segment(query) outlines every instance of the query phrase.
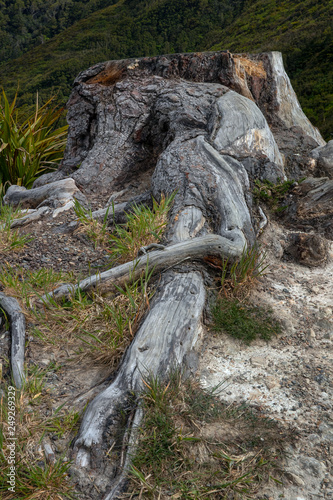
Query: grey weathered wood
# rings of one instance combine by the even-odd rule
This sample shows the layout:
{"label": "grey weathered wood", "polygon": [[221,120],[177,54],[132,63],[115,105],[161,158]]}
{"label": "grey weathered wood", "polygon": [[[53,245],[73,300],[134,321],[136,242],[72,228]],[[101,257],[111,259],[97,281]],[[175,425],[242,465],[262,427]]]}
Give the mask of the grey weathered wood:
{"label": "grey weathered wood", "polygon": [[70,296],[79,288],[83,291],[88,291],[97,287],[102,290],[110,289],[113,285],[121,285],[130,280],[135,280],[139,278],[146,269],[155,273],[174,266],[184,261],[190,261],[194,259],[200,259],[209,255],[216,255],[234,259],[240,256],[244,248],[239,242],[235,243],[222,236],[216,235],[206,235],[172,245],[167,247],[163,250],[153,251],[148,254],[139,257],[133,261],[121,265],[104,272],[89,277],[81,281],[77,285],[68,284],[60,286],[51,292],[43,296],[41,300],[46,303],[53,299]]}
{"label": "grey weathered wood", "polygon": [[5,204],[16,206],[20,205],[21,207],[36,208],[44,201],[50,198],[59,200],[60,202],[64,203],[71,199],[75,193],[79,191],[73,179],[71,178],[67,178],[62,180],[61,180],[35,188],[29,190],[23,187],[14,185],[9,187],[3,199]]}
{"label": "grey weathered wood", "polygon": [[[182,365],[186,356],[194,346],[200,333],[205,294],[203,280],[196,261],[210,254],[237,260],[245,247],[255,244],[256,236],[253,224],[252,201],[248,171],[253,178],[268,171],[273,179],[284,178],[284,159],[278,148],[290,136],[283,124],[298,125],[321,141],[320,134],[310,126],[293,99],[283,100],[290,86],[283,81],[284,72],[280,57],[275,54],[233,56],[226,52],[215,54],[188,54],[105,63],[83,73],[78,77],[70,102],[68,117],[71,126],[63,168],[72,169],[74,156],[81,165],[72,175],[85,190],[95,193],[102,185],[106,190],[129,189],[136,175],[145,179],[154,170],[151,180],[151,193],[157,201],[161,196],[174,194],[174,201],[168,216],[168,223],[164,236],[166,248],[140,256],[136,260],[84,280],[78,286],[85,291],[99,286],[103,290],[139,277],[145,270],[161,273],[161,282],[148,313],[124,358],[114,381],[89,403],[74,449],[75,459],[78,466],[105,471],[106,463],[104,451],[112,446],[120,424],[120,411],[133,403],[128,394],[142,391],[142,379],[150,373],[163,378],[172,367]],[[141,422],[142,414],[139,406],[134,412],[134,420],[129,422],[127,433],[130,437],[125,462],[118,465],[118,470],[105,500],[116,498],[121,492],[131,456],[135,450],[136,435],[133,422]],[[78,287],[66,284],[43,297],[44,301],[70,295]],[[186,260],[185,272],[166,270]],[[263,230],[268,218],[260,210],[259,231]],[[284,128],[278,142],[274,139],[275,131],[269,125]],[[119,79],[106,79],[116,71]],[[300,129],[299,140],[306,134]],[[105,210],[95,215],[103,218]]]}
{"label": "grey weathered wood", "polygon": [[18,389],[21,389],[25,380],[24,369],[25,336],[25,318],[17,300],[11,297],[6,296],[4,293],[0,292],[0,306],[10,318],[11,342],[11,366],[13,379],[15,384]]}
{"label": "grey weathered wood", "polygon": [[107,219],[110,219],[117,216],[124,211],[127,205],[127,202],[123,202],[125,203],[107,205],[105,208],[97,210],[92,212],[92,218],[99,220],[103,220],[107,215]]}
{"label": "grey weathered wood", "polygon": [[[104,439],[103,432],[108,421],[108,434],[115,437],[119,423],[119,408],[125,405],[130,396],[130,392],[139,393],[144,387],[143,380],[153,376],[166,377],[168,372],[178,366],[182,366],[185,357],[194,347],[201,332],[202,313],[205,302],[205,289],[202,276],[199,272],[176,273],[171,272],[163,276],[159,287],[154,297],[148,314],[127,352],[114,382],[89,404],[83,419],[79,433],[74,446],[77,464],[83,467],[96,466],[100,456],[100,452]],[[111,495],[105,498],[115,498]],[[108,446],[112,445],[111,441]]]}
{"label": "grey weathered wood", "polygon": [[10,227],[12,229],[25,226],[32,222],[34,222],[42,218],[42,216],[47,214],[50,210],[49,207],[40,207],[39,209],[30,213],[23,217],[18,219],[14,219],[11,224]]}

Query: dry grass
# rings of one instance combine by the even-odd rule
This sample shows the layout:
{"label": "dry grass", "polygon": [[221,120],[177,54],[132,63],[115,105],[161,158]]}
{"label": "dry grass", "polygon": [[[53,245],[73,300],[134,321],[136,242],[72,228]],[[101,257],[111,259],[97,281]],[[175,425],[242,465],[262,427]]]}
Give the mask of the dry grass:
{"label": "dry grass", "polygon": [[286,439],[290,441],[290,436],[278,428],[277,424],[267,419],[256,410],[243,406],[224,405],[216,394],[204,392],[199,385],[189,381],[182,382],[180,376],[175,376],[166,384],[162,384],[155,379],[147,382],[147,392],[143,397],[145,417],[140,433],[140,442],[133,464],[129,491],[122,498],[169,499],[254,499],[260,486],[281,476],[281,467]]}
{"label": "dry grass", "polygon": [[162,197],[159,204],[153,199],[153,209],[141,206],[134,206],[132,212],[126,215],[127,221],[124,226],[116,226],[110,238],[111,247],[110,252],[113,259],[120,263],[133,260],[137,257],[139,249],[147,246],[151,244],[160,242],[167,223],[167,215],[174,197],[174,195],[168,198]]}
{"label": "dry grass", "polygon": [[[121,263],[133,260],[137,257],[139,249],[152,243],[156,243],[160,242],[163,232],[167,223],[167,215],[175,195],[173,195],[168,198],[162,196],[159,204],[153,199],[153,209],[148,208],[150,207],[133,205],[130,212],[126,213],[126,220],[125,224],[112,226],[109,220],[109,213],[107,212],[102,222],[93,218],[91,210],[86,210],[76,199],[74,209],[80,223],[80,227],[75,231],[85,233],[93,242],[96,248],[99,246],[107,250],[111,254],[112,263]],[[112,213],[112,207],[110,207],[110,213]]]}
{"label": "dry grass", "polygon": [[95,248],[100,247],[105,248],[109,248],[109,239],[111,231],[111,228],[108,224],[108,210],[102,222],[101,221],[93,218],[92,211],[91,209],[87,210],[75,199],[74,206],[74,210],[80,222],[80,226],[76,229],[75,234],[82,233],[87,235],[89,239],[93,242]]}
{"label": "dry grass", "polygon": [[149,302],[150,293],[144,281],[140,280],[120,290],[116,293],[105,296],[94,294],[89,296],[79,293],[69,301],[47,307],[35,313],[35,333],[46,342],[50,342],[59,345],[66,344],[70,347],[75,346],[77,355],[81,357],[87,357],[98,362],[107,363],[110,370],[116,368],[125,350],[133,338]]}
{"label": "dry grass", "polygon": [[10,206],[2,205],[0,201],[0,256],[4,256],[10,252],[19,252],[30,239],[28,235],[20,235],[18,229],[14,230],[10,229],[11,224],[14,219],[18,219],[24,215],[19,208],[14,209]]}
{"label": "dry grass", "polygon": [[124,351],[133,338],[146,308],[149,307],[149,300],[152,292],[148,287],[150,276],[146,274],[140,279],[127,285],[122,289],[118,287],[115,292],[104,295],[97,292],[87,295],[78,290],[70,300],[64,300],[60,303],[53,301],[47,306],[40,302],[42,295],[47,291],[56,287],[61,283],[75,281],[72,273],[55,272],[51,269],[42,269],[38,271],[31,271],[21,268],[14,269],[5,266],[0,274],[0,281],[5,293],[18,299],[30,326],[28,333],[39,339],[42,344],[55,346],[59,348],[65,346],[75,351],[78,356],[87,357],[99,362],[107,363],[111,369],[116,367]]}
{"label": "dry grass", "polygon": [[71,463],[60,458],[51,465],[46,462],[41,443],[46,430],[60,426],[62,434],[69,442],[76,431],[78,419],[78,414],[70,414],[63,411],[52,411],[47,392],[44,388],[43,379],[47,375],[40,371],[32,370],[28,376],[27,383],[21,391],[16,391],[15,412],[15,457],[16,477],[15,494],[8,490],[7,475],[10,471],[10,465],[8,461],[10,451],[9,447],[12,443],[9,438],[9,430],[8,423],[9,409],[7,398],[9,386],[2,381],[1,385],[2,393],[0,409],[1,418],[0,433],[0,499],[5,500],[21,499],[26,500],[34,499],[41,500],[52,500],[68,498],[73,498],[72,491],[67,472]]}

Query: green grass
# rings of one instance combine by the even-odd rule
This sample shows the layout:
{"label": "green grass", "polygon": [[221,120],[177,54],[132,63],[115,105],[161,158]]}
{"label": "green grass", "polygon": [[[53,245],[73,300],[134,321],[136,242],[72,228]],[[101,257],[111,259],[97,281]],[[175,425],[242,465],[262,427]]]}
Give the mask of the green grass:
{"label": "green grass", "polygon": [[100,246],[103,247],[107,247],[109,240],[110,234],[110,230],[108,218],[110,208],[108,209],[104,217],[102,222],[98,220],[93,218],[92,211],[91,209],[85,209],[76,199],[74,202],[74,210],[82,227],[78,230],[85,233],[91,240],[94,244],[95,249]]}
{"label": "green grass", "polygon": [[84,232],[94,243],[95,247],[102,246],[111,256],[111,264],[119,263],[133,260],[137,257],[139,249],[153,243],[158,243],[161,239],[167,223],[167,215],[174,198],[174,194],[167,198],[162,196],[160,203],[153,199],[153,209],[143,205],[138,206],[134,205],[126,215],[126,222],[121,225],[113,225],[111,216],[113,211],[113,206],[108,210],[102,221],[94,219],[90,209],[86,209],[76,200],[74,209],[81,226],[77,231]]}
{"label": "green grass", "polygon": [[[267,180],[262,181],[256,179],[255,184],[253,191],[254,198],[259,201],[264,201],[276,214],[283,212],[286,208],[286,206],[282,204],[286,196],[292,189],[295,181],[289,180],[275,184]],[[302,182],[303,178],[298,182]]]}
{"label": "green grass", "polygon": [[109,239],[110,245],[110,253],[113,262],[123,262],[133,260],[137,257],[139,249],[152,243],[156,243],[160,242],[167,223],[167,215],[173,201],[175,195],[174,194],[167,198],[162,196],[160,203],[153,199],[153,209],[142,205],[138,206],[134,205],[131,212],[126,214],[126,224],[116,226]]}
{"label": "green grass", "polygon": [[145,382],[146,390],[142,397],[142,402],[145,414],[143,423],[139,432],[139,443],[131,470],[129,490],[122,498],[136,497],[151,499],[168,498],[197,500],[202,499],[241,498],[246,499],[255,498],[259,486],[280,477],[286,436],[279,428],[277,424],[244,405],[225,405],[217,395],[223,396],[223,387],[215,391],[203,391],[196,382],[182,379],[181,374],[173,374],[166,384],[154,376]]}
{"label": "green grass", "polygon": [[231,299],[219,297],[212,310],[214,320],[212,326],[215,331],[220,332],[224,332],[242,341],[247,344],[258,338],[268,341],[274,336],[281,333],[281,324],[275,319],[271,310],[267,308],[242,303],[235,299]]}
{"label": "green grass", "polygon": [[5,264],[0,267],[0,283],[9,295],[17,298],[23,302],[26,308],[31,308],[43,293],[47,292],[51,288],[60,283],[72,282],[74,278],[73,273],[69,273],[57,272],[52,269],[42,268],[32,271],[19,266],[15,267]]}
{"label": "green grass", "polygon": [[116,367],[124,351],[131,341],[138,327],[143,314],[149,304],[153,291],[149,286],[151,275],[147,269],[139,279],[121,287],[117,286],[112,292],[105,294],[94,292],[90,294],[83,292],[78,288],[74,295],[59,302],[51,300],[47,307],[41,302],[42,295],[57,287],[61,283],[72,283],[75,278],[72,273],[55,272],[51,269],[43,269],[32,271],[17,267],[3,266],[0,275],[0,282],[5,293],[18,299],[24,311],[29,324],[29,332],[43,344],[59,347],[65,344],[74,348],[78,357],[89,357],[100,363],[108,363],[109,367]]}
{"label": "green grass", "polygon": [[223,258],[220,268],[221,268],[221,277],[219,285],[226,296],[241,297],[247,296],[255,286],[259,278],[264,275],[265,272],[269,265],[266,262],[266,254],[261,251],[260,245],[255,245],[248,248],[244,248],[242,253],[239,259],[232,263],[227,259]]}

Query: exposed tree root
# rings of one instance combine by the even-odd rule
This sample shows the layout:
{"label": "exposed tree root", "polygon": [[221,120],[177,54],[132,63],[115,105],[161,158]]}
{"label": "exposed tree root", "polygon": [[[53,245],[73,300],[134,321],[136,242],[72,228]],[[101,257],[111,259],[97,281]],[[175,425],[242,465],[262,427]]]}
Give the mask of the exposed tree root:
{"label": "exposed tree root", "polygon": [[83,280],[76,285],[66,284],[43,296],[41,300],[46,303],[53,299],[57,299],[63,297],[70,297],[79,287],[81,291],[88,291],[98,287],[102,290],[106,290],[111,288],[115,285],[121,285],[131,280],[135,280],[139,278],[145,270],[156,273],[168,268],[172,267],[186,260],[201,259],[209,255],[215,255],[224,256],[228,258],[234,259],[240,256],[243,250],[242,246],[231,241],[224,237],[216,235],[207,235],[202,237],[198,237],[194,239],[181,242],[167,247],[163,250],[157,250],[145,255],[139,257],[135,260],[121,265],[99,274],[91,276]]}
{"label": "exposed tree root", "polygon": [[10,318],[11,326],[10,328],[11,332],[11,366],[13,379],[15,384],[18,389],[21,389],[25,380],[24,369],[25,334],[25,318],[17,301],[17,300],[11,297],[7,297],[4,293],[0,292],[0,306]]}

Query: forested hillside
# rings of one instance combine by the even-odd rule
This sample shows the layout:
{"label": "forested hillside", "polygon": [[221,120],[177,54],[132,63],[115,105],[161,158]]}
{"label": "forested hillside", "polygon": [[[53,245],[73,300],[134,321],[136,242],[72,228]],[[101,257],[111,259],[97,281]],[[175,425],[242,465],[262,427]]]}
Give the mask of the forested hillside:
{"label": "forested hillside", "polygon": [[279,50],[283,52],[287,70],[305,111],[315,125],[319,126],[326,139],[332,138],[333,120],[333,0],[318,1],[312,0],[121,0],[63,0],[45,3],[38,0],[23,2],[19,0],[12,2],[5,0],[2,4],[0,22],[0,51],[3,62],[0,67],[0,80],[2,85],[13,93],[19,84],[19,95],[21,103],[32,105],[37,89],[44,100],[52,93],[58,93],[59,102],[65,102],[69,95],[74,77],[83,69],[103,60],[178,52],[202,51],[212,49],[229,49],[234,52],[251,51]]}
{"label": "forested hillside", "polygon": [[49,0],[5,0],[0,2],[0,61],[4,61],[16,58],[20,56],[28,50],[32,48],[45,43],[51,38],[72,25],[79,20],[88,16],[92,13],[98,10],[117,2],[117,0],[59,0],[55,1]]}

